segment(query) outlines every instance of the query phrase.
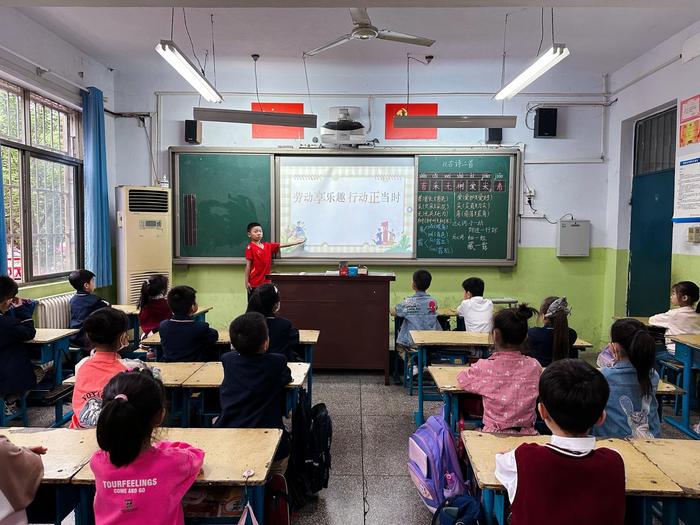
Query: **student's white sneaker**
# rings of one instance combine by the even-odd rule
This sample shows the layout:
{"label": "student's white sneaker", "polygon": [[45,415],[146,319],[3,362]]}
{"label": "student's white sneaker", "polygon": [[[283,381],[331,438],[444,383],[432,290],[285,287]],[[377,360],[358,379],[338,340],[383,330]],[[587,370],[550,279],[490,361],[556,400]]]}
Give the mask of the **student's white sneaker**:
{"label": "student's white sneaker", "polygon": [[414,377],[418,375],[418,369],[417,365],[413,365],[412,375],[414,376]]}

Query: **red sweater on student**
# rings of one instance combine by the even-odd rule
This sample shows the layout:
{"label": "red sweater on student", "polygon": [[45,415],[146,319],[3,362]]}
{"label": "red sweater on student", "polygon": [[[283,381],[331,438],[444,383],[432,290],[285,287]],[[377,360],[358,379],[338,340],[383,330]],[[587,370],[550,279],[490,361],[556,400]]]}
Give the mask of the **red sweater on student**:
{"label": "red sweater on student", "polygon": [[590,525],[594,524],[623,525],[625,513],[625,472],[622,457],[614,450],[600,448],[581,454],[550,445],[522,444],[514,450],[517,464],[517,491],[511,506],[512,516],[511,525]]}
{"label": "red sweater on student", "polygon": [[139,320],[141,331],[145,334],[152,332],[157,331],[162,321],[172,318],[172,312],[167,302],[167,298],[150,299],[149,301],[141,310],[139,314]]}

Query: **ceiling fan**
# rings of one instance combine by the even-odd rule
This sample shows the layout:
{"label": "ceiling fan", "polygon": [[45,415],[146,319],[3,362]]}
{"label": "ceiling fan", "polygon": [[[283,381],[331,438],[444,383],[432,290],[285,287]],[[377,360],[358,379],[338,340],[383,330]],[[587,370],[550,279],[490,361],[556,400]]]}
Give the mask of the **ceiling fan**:
{"label": "ceiling fan", "polygon": [[371,23],[366,8],[350,8],[349,10],[353,21],[353,27],[350,33],[343,36],[327,44],[309,51],[304,52],[304,56],[312,56],[352,40],[369,40],[374,38],[430,47],[435,41],[431,39],[407,34],[385,29],[378,29]]}

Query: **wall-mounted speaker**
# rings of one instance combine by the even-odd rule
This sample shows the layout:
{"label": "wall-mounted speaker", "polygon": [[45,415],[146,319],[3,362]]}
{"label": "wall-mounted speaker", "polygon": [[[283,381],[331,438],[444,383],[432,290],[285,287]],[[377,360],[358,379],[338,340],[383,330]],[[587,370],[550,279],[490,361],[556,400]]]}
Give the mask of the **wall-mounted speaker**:
{"label": "wall-mounted speaker", "polygon": [[502,140],[502,128],[486,128],[486,135],[485,140],[486,144],[501,144]]}
{"label": "wall-mounted speaker", "polygon": [[185,120],[185,141],[188,143],[201,144],[202,138],[202,125],[201,121],[191,120]]}
{"label": "wall-mounted speaker", "polygon": [[555,138],[557,135],[557,108],[537,108],[535,112],[534,129],[534,138]]}

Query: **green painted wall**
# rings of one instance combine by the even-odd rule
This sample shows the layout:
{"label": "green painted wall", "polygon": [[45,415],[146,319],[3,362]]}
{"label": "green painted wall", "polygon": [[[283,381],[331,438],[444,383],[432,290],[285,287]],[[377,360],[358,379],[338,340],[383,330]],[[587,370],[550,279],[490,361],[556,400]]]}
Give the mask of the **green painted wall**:
{"label": "green painted wall", "polygon": [[693,281],[697,284],[700,283],[700,256],[696,255],[674,254],[672,256],[672,283],[674,283],[685,280]]}
{"label": "green painted wall", "polygon": [[[518,248],[518,264],[512,270],[489,267],[437,267],[423,266],[433,274],[433,282],[430,291],[441,305],[457,307],[462,297],[461,281],[473,274],[486,280],[486,296],[513,296],[538,308],[543,298],[550,295],[566,295],[573,308],[570,325],[578,331],[581,337],[590,341],[596,349],[607,339],[607,331],[614,313],[624,313],[624,299],[626,291],[627,254],[625,250],[594,248],[588,258],[558,259],[553,248]],[[212,305],[216,308],[206,317],[215,327],[224,327],[245,309],[246,297],[243,285],[243,265],[212,266],[207,264],[174,267],[174,284],[189,284],[198,291],[198,302],[202,305]],[[391,303],[396,303],[411,293],[411,275],[419,266],[402,267],[372,266],[369,271],[390,271],[396,274],[397,280],[391,287]],[[322,271],[332,266],[278,266],[274,270],[283,271]]]}

